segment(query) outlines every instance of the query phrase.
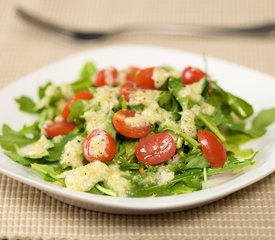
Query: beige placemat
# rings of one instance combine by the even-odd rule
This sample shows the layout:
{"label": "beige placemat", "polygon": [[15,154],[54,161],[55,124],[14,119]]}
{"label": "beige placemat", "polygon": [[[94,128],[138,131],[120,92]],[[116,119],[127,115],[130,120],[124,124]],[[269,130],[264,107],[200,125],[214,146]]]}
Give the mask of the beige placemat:
{"label": "beige placemat", "polygon": [[[275,231],[275,175],[274,173],[261,181],[212,204],[191,210],[174,213],[148,216],[136,216],[114,215],[94,212],[67,205],[54,199],[35,189],[0,174],[0,239],[137,239],[247,239],[274,239]],[[218,57],[241,64],[275,75],[275,42],[271,40],[225,38],[221,39],[209,38],[186,38],[174,36],[159,36],[147,34],[126,35],[95,43],[90,42],[80,43],[63,39],[25,24],[16,18],[14,14],[14,8],[17,1],[10,1],[0,0],[0,87],[4,87],[19,77],[51,62],[82,50],[115,44],[148,44],[192,51]],[[128,22],[155,22],[159,21],[206,24],[237,25],[247,25],[259,22],[275,21],[275,1],[269,0],[262,1],[252,0],[234,1],[204,0],[185,1],[177,0],[166,1],[162,0],[149,0],[129,1],[117,0],[109,1],[105,0],[81,1],[21,1],[22,5],[31,9],[40,15],[66,25],[85,29],[90,28],[107,28]]]}

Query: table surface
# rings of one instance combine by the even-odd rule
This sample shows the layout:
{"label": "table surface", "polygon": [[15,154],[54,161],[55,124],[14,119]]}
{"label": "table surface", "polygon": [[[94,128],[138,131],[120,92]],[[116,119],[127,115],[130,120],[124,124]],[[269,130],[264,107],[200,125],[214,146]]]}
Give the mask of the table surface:
{"label": "table surface", "polygon": [[[169,22],[216,25],[233,26],[246,26],[253,24],[275,21],[274,9],[275,5],[275,0],[242,0],[221,1],[217,0],[196,0],[192,1],[184,0],[153,0],[125,1],[121,0],[105,1],[95,0],[67,1],[63,0],[51,1],[42,0],[38,1],[11,1],[0,0],[0,60],[1,64],[0,79],[0,89],[9,84],[18,78],[45,65],[79,51],[117,44],[145,44],[175,48],[213,56],[244,65],[267,73],[275,76],[275,39],[271,39],[209,38],[197,38],[173,36],[164,36],[148,34],[126,34],[99,42],[80,42],[69,40],[33,27],[24,23],[15,16],[14,9],[16,4],[20,4],[46,18],[64,25],[82,29],[106,29],[126,23],[135,22]],[[205,206],[185,211],[173,213],[143,216],[137,216],[115,215],[90,211],[65,204],[48,196],[40,191],[0,174],[0,239],[146,239],[243,239],[274,239],[275,231],[275,172],[261,181],[218,201]]]}

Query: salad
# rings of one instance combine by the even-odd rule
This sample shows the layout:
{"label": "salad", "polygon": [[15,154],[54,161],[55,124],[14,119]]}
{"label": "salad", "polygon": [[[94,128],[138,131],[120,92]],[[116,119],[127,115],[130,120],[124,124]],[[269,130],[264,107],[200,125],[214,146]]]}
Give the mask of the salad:
{"label": "salad", "polygon": [[[122,197],[146,197],[182,194],[200,190],[210,176],[241,170],[254,164],[256,153],[252,148],[244,149],[240,146],[250,140],[263,136],[267,127],[275,121],[275,108],[263,110],[252,118],[254,111],[251,104],[220,87],[207,71],[194,67],[186,67],[180,71],[167,66],[161,66],[142,68],[134,67],[118,70],[113,67],[98,70],[91,61],[84,65],[78,78],[74,82],[55,85],[50,82],[38,88],[38,100],[34,100],[27,96],[22,96],[16,99],[21,111],[38,116],[32,125],[24,125],[18,132],[6,124],[3,124],[0,144],[6,154],[11,160],[31,168],[45,180],[70,189],[97,194]],[[247,122],[251,122],[249,128]]]}

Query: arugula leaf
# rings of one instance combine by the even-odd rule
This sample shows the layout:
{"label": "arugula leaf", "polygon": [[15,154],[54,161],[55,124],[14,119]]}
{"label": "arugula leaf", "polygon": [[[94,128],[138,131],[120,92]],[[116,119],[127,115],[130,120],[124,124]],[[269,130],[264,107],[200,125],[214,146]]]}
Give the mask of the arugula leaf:
{"label": "arugula leaf", "polygon": [[195,169],[195,170],[191,169],[193,170],[188,170],[181,174],[175,176],[175,178],[170,181],[166,184],[162,185],[156,184],[158,183],[152,184],[143,184],[142,180],[139,184],[139,182],[133,183],[134,185],[128,193],[128,196],[133,197],[137,197],[160,196],[164,196],[169,195],[182,194],[191,192],[199,190],[202,188],[201,182],[202,178],[202,170]]}
{"label": "arugula leaf", "polygon": [[36,105],[34,101],[30,98],[26,96],[22,96],[19,98],[15,99],[15,100],[19,105],[19,109],[24,112],[31,113],[36,113],[37,111],[35,107]]}
{"label": "arugula leaf", "polygon": [[16,150],[15,145],[16,147],[16,145],[20,147],[25,146],[36,141],[37,139],[33,137],[31,138],[27,137],[26,134],[20,132],[17,132],[10,128],[8,125],[4,124],[2,128],[2,136],[0,136],[0,145],[6,150],[12,151],[15,152]]}
{"label": "arugula leaf", "polygon": [[41,164],[33,163],[32,165],[31,163],[31,168],[40,175],[44,178],[44,180],[51,182],[53,182],[57,181],[63,185],[65,185],[64,183],[64,179],[58,177],[59,174],[63,172],[63,170],[61,167],[55,166],[55,167],[51,165]]}
{"label": "arugula leaf", "polygon": [[239,170],[245,168],[254,164],[253,158],[254,160],[255,155],[253,155],[252,158],[240,161],[237,161],[237,158],[236,161],[227,161],[225,165],[221,168],[208,168],[207,170],[207,174],[208,176],[212,176],[218,174],[230,171],[234,171]]}
{"label": "arugula leaf", "polygon": [[203,122],[205,126],[209,128],[223,143],[224,141],[225,143],[226,139],[225,137],[216,125],[211,122],[211,117],[200,113],[196,116]]}
{"label": "arugula leaf", "polygon": [[50,82],[47,83],[43,86],[39,87],[38,93],[39,99],[41,99],[45,96],[45,92],[47,88],[51,85],[53,84]]}
{"label": "arugula leaf", "polygon": [[161,125],[159,130],[163,131],[165,130],[169,130],[173,132],[177,135],[178,135],[184,139],[186,141],[192,145],[193,147],[198,148],[200,145],[196,140],[185,133],[178,128],[174,127],[175,126],[165,125],[163,124]]}
{"label": "arugula leaf", "polygon": [[160,95],[158,99],[158,102],[159,106],[163,108],[167,111],[172,112],[176,112],[178,113],[181,109],[179,104],[171,93],[167,91],[163,91]]}
{"label": "arugula leaf", "polygon": [[243,119],[247,118],[252,115],[254,111],[252,105],[248,103],[239,97],[236,96],[228,92],[226,92],[227,96],[227,101],[232,110],[240,117]]}
{"label": "arugula leaf", "polygon": [[12,160],[22,165],[26,166],[30,166],[32,162],[32,160],[28,158],[24,157],[21,156],[15,153],[7,151],[4,152],[6,156],[7,156]]}
{"label": "arugula leaf", "polygon": [[83,101],[82,100],[78,100],[74,102],[70,107],[70,113],[68,117],[68,120],[71,121],[77,121],[84,113],[85,109],[85,105]]}
{"label": "arugula leaf", "polygon": [[234,113],[242,119],[245,119],[252,115],[254,111],[252,105],[247,102],[241,98],[230,93],[224,90],[215,83],[213,81],[213,86],[215,91],[221,96],[222,100],[222,102],[226,102],[226,103]]}
{"label": "arugula leaf", "polygon": [[97,70],[96,66],[91,62],[87,62],[82,69],[79,79],[78,78],[75,82],[71,83],[71,86],[74,92],[79,92],[85,90],[86,90],[91,86],[92,82],[92,77],[96,74]]}
{"label": "arugula leaf", "polygon": [[166,185],[152,185],[148,187],[138,188],[133,188],[128,192],[128,196],[133,197],[148,197],[155,196],[153,197],[160,196],[165,196],[179,194],[183,194],[192,192],[197,190],[199,189],[189,187],[184,184],[183,182],[180,182],[173,185],[168,184]]}
{"label": "arugula leaf", "polygon": [[61,140],[56,143],[54,143],[54,147],[50,149],[48,149],[49,155],[50,156],[45,157],[46,160],[51,162],[58,161],[60,160],[62,153],[63,155],[64,148],[67,142],[71,141],[72,140],[76,137],[76,133],[73,131],[67,135],[62,137]]}
{"label": "arugula leaf", "polygon": [[266,128],[270,125],[275,122],[275,108],[270,108],[272,109],[266,109],[259,112],[257,116],[253,119],[252,126],[250,130],[248,130],[248,133],[254,137],[260,137],[266,133]]}
{"label": "arugula leaf", "polygon": [[112,122],[112,118],[114,114],[114,112],[110,110],[107,115],[106,118],[105,125],[105,129],[115,140],[116,136],[116,130],[115,130],[113,125]]}
{"label": "arugula leaf", "polygon": [[170,77],[168,81],[168,89],[172,94],[181,106],[183,110],[188,108],[189,100],[188,98],[185,98],[179,95],[180,92],[183,87],[181,80],[179,79],[174,78]]}

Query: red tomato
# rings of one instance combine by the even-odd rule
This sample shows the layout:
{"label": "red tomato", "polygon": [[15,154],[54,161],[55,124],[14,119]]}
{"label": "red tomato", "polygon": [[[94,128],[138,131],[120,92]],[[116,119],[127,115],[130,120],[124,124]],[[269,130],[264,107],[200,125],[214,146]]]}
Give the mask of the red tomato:
{"label": "red tomato", "polygon": [[146,68],[139,71],[136,76],[136,82],[138,86],[144,89],[156,89],[154,81],[152,78],[153,76],[154,68],[152,67],[150,68]]}
{"label": "red tomato", "polygon": [[182,72],[182,80],[184,84],[191,84],[199,81],[206,76],[206,74],[198,68],[194,68],[189,66],[190,67],[186,67]]}
{"label": "red tomato", "polygon": [[56,136],[62,135],[66,135],[73,130],[76,126],[75,124],[70,122],[64,121],[56,121],[45,127],[44,130],[46,134],[47,137],[52,138]]}
{"label": "red tomato", "polygon": [[103,69],[98,72],[95,77],[95,85],[98,87],[106,85],[110,85],[118,84],[118,71],[114,68],[110,67],[110,68]]}
{"label": "red tomato", "polygon": [[84,100],[88,100],[92,99],[93,96],[92,95],[89,91],[83,91],[78,93],[68,101],[64,107],[62,112],[61,114],[64,120],[68,120],[67,119],[70,113],[70,106],[76,101],[81,99]]}
{"label": "red tomato", "polygon": [[214,134],[207,130],[199,130],[197,136],[198,136],[198,140],[201,146],[202,151],[205,157],[210,164],[212,168],[224,167],[223,166],[227,159],[227,155],[225,149],[223,145],[220,141]]}
{"label": "red tomato", "polygon": [[161,163],[168,160],[175,154],[176,150],[176,144],[174,140],[170,134],[166,132],[161,132],[163,133],[158,133],[143,139],[139,142],[136,148],[136,156],[138,160],[139,161],[144,163],[147,164],[153,165]]}
{"label": "red tomato", "polygon": [[136,90],[136,84],[133,82],[127,82],[125,83],[120,86],[120,90],[119,97],[124,96],[127,102],[128,100],[129,102],[129,96],[131,93],[132,92]]}
{"label": "red tomato", "polygon": [[125,75],[125,77],[126,81],[135,82],[136,76],[139,70],[139,68],[135,67],[131,67],[127,69]]}
{"label": "red tomato", "polygon": [[85,159],[89,161],[89,162],[98,161],[104,162],[109,161],[113,159],[116,153],[116,145],[115,141],[111,136],[109,133],[104,130],[100,129],[96,129],[89,133],[88,135],[85,139],[83,143],[83,152]]}
{"label": "red tomato", "polygon": [[146,136],[150,133],[151,129],[151,124],[146,121],[141,118],[141,120],[138,115],[137,117],[135,112],[131,110],[118,110],[114,115],[112,119],[112,122],[116,131],[123,135],[124,136],[131,138],[142,138]]}

